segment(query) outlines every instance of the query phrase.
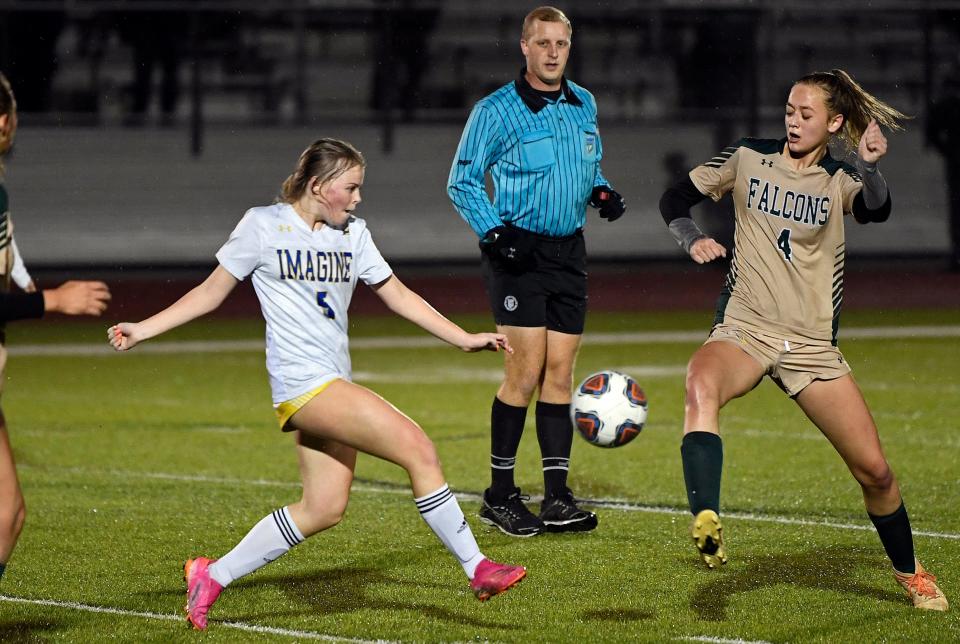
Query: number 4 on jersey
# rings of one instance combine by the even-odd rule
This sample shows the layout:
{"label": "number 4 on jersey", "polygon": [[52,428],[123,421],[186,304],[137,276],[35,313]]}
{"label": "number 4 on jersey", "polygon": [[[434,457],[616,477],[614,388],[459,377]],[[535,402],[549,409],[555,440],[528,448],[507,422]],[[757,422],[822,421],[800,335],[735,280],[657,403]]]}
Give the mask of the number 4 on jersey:
{"label": "number 4 on jersey", "polygon": [[335,313],[330,304],[326,301],[327,293],[326,291],[317,291],[317,304],[321,307],[323,311],[325,316],[331,319],[335,319]]}
{"label": "number 4 on jersey", "polygon": [[790,242],[791,230],[787,228],[783,228],[777,240],[777,246],[781,251],[786,261],[792,262],[792,250]]}

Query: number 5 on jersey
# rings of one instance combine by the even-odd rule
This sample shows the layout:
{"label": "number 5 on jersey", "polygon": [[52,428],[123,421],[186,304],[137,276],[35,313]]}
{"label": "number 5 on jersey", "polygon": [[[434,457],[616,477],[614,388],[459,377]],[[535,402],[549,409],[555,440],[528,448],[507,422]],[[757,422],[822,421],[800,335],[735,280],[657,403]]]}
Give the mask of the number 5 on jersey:
{"label": "number 5 on jersey", "polygon": [[781,251],[786,261],[792,262],[792,250],[790,242],[791,230],[787,228],[783,228],[777,240],[777,246]]}
{"label": "number 5 on jersey", "polygon": [[322,308],[324,315],[330,319],[335,319],[335,313],[333,309],[327,301],[326,302],[327,292],[325,291],[317,291],[317,304]]}

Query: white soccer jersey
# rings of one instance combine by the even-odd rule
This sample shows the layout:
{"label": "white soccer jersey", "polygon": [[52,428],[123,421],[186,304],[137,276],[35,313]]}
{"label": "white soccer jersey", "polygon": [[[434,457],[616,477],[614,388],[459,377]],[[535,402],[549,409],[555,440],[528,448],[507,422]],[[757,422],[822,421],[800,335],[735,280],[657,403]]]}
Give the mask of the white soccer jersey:
{"label": "white soccer jersey", "polygon": [[348,348],[348,309],[358,278],[367,284],[377,284],[391,276],[392,270],[377,248],[363,220],[352,217],[345,231],[325,226],[313,231],[288,203],[270,206],[253,208],[246,213],[216,256],[220,264],[236,278],[242,280],[250,274],[266,323],[266,362],[274,404],[284,402],[316,388],[335,378],[351,379],[351,364]]}

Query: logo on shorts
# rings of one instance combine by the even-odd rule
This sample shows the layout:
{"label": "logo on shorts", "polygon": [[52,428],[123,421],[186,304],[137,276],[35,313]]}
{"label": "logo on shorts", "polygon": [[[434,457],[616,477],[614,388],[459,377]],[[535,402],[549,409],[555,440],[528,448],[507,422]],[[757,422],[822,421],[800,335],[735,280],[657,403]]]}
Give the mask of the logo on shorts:
{"label": "logo on shorts", "polygon": [[503,305],[506,310],[512,312],[516,310],[518,306],[518,301],[516,297],[512,295],[508,295],[504,300]]}

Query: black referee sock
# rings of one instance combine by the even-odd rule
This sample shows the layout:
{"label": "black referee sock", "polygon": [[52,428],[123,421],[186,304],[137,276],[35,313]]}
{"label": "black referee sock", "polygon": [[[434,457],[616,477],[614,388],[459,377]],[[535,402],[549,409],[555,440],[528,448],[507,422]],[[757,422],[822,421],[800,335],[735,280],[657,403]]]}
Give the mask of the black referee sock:
{"label": "black referee sock", "polygon": [[695,515],[706,508],[719,513],[720,486],[723,460],[722,442],[720,436],[710,432],[695,431],[686,434],[682,439],[681,452],[685,484],[691,512]]}
{"label": "black referee sock", "polygon": [[548,497],[559,494],[566,489],[573,435],[573,428],[569,413],[569,404],[560,404],[538,401],[536,405],[536,422],[537,436],[541,452],[545,488],[544,495]]}
{"label": "black referee sock", "polygon": [[900,507],[891,514],[883,516],[868,514],[877,531],[884,548],[894,567],[898,572],[911,574],[915,572],[915,558],[912,532],[907,512],[902,501]]}
{"label": "black referee sock", "polygon": [[503,498],[512,492],[515,486],[514,477],[514,470],[517,453],[524,427],[527,411],[527,407],[516,407],[503,402],[495,396],[491,412],[491,492],[494,497]]}

